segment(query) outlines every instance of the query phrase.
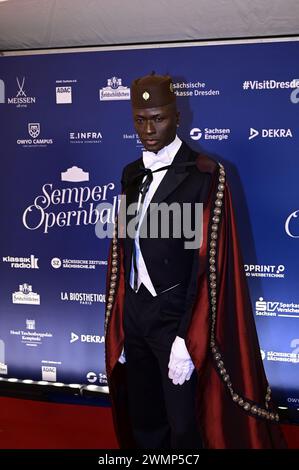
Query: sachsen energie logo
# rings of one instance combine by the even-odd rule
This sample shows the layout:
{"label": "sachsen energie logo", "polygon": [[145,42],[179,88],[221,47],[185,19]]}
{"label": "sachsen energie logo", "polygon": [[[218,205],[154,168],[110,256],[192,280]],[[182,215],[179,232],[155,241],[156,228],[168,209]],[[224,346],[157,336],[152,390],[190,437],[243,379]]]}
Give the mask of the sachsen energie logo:
{"label": "sachsen energie logo", "polygon": [[202,129],[196,127],[196,128],[191,129],[190,134],[191,139],[196,141],[201,139],[202,138],[205,140],[216,140],[220,141],[229,139],[231,131],[229,128],[208,128],[206,127]]}

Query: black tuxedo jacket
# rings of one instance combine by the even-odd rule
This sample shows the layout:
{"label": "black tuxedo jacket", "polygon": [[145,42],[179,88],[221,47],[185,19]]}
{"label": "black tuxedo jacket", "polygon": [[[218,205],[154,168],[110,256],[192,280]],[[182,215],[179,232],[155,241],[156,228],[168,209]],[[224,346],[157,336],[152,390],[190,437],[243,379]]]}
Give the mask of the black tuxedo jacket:
{"label": "black tuxedo jacket", "polygon": [[[143,226],[150,227],[150,217],[157,208],[152,209],[150,205],[145,214],[140,227],[140,247],[148,272],[157,294],[178,283],[186,289],[187,294],[186,298],[185,319],[181,324],[179,335],[184,337],[188,322],[191,307],[193,303],[196,290],[198,263],[198,249],[186,249],[185,243],[190,235],[186,234],[181,220],[174,220],[170,210],[169,225],[169,237],[165,238],[161,237],[161,224],[159,224],[158,238],[143,237],[144,232]],[[170,204],[175,203],[181,206],[185,203],[190,203],[192,225],[195,220],[195,203],[204,203],[207,197],[210,183],[210,175],[199,171],[196,165],[184,166],[184,162],[194,162],[199,155],[183,142],[172,162],[173,168],[169,168],[153,196],[151,203],[165,203]],[[133,203],[137,203],[139,195],[139,186],[145,174],[136,177],[144,167],[142,157],[124,167],[122,178],[122,192],[127,197],[123,210]],[[124,237],[124,268],[126,282],[129,282],[132,258],[133,239],[129,237]],[[178,239],[173,230],[173,224],[181,224],[181,235]],[[135,215],[126,215],[126,227]]]}

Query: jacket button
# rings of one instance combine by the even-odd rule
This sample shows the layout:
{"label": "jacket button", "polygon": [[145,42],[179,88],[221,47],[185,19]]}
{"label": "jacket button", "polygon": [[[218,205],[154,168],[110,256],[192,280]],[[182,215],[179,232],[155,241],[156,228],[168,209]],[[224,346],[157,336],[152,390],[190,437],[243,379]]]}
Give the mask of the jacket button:
{"label": "jacket button", "polygon": [[168,258],[165,258],[164,260],[164,264],[168,264],[169,261]]}

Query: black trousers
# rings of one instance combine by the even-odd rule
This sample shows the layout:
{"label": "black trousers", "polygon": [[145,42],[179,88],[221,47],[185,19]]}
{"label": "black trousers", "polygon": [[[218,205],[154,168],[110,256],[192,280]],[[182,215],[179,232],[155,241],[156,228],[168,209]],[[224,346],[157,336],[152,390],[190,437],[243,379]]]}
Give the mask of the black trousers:
{"label": "black trousers", "polygon": [[202,448],[201,440],[195,416],[195,396],[197,377],[195,371],[192,375],[191,379],[182,385],[175,385],[168,377],[168,365],[171,347],[176,334],[184,304],[185,292],[178,287],[153,297],[142,284],[137,294],[128,285],[126,291],[124,317],[125,349],[128,385],[129,409],[135,438],[138,448],[161,449],[167,449]]}

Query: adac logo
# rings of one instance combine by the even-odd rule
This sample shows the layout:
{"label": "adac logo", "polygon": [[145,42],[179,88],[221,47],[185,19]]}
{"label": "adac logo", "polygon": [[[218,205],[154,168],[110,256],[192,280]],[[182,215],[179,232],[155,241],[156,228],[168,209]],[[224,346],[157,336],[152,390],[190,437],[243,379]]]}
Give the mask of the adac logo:
{"label": "adac logo", "polygon": [[57,86],[56,89],[56,103],[59,104],[72,104],[72,87],[70,86]]}
{"label": "adac logo", "polygon": [[40,123],[28,123],[28,129],[29,135],[33,138],[37,138],[39,136],[40,132]]}
{"label": "adac logo", "polygon": [[252,128],[250,128],[248,140],[251,140],[259,136],[262,138],[291,138],[293,137],[292,132],[290,128],[287,129],[283,128],[275,128],[263,129],[259,130]]}

